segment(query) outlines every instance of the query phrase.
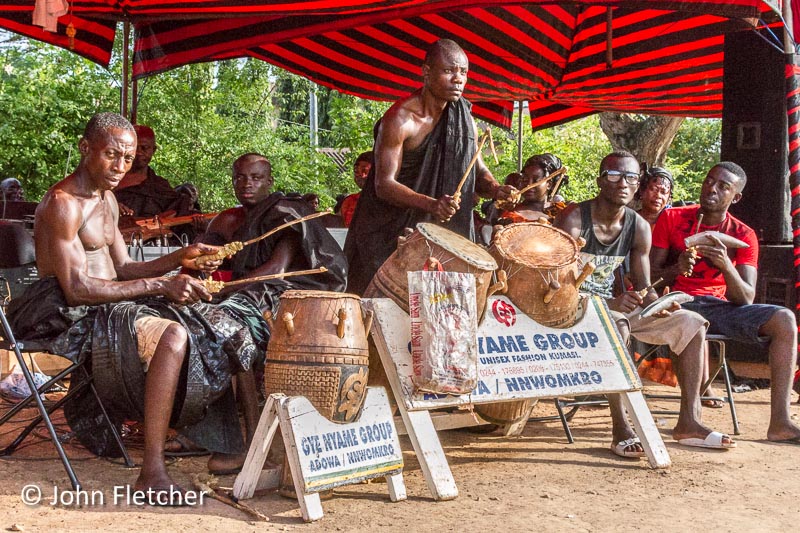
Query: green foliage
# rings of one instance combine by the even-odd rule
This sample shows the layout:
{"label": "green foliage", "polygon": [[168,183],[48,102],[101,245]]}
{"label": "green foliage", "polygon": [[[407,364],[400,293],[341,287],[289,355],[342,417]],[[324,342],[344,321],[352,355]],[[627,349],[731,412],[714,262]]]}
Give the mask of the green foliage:
{"label": "green foliage", "polygon": [[[535,133],[528,128],[523,128],[523,161],[533,155],[549,152],[557,155],[568,168],[570,179],[568,186],[561,190],[562,196],[573,201],[581,201],[595,196],[597,192],[596,181],[600,160],[613,149],[600,127],[598,115],[594,115]],[[701,184],[709,168],[719,161],[719,152],[721,141],[721,121],[716,119],[694,119],[688,118],[683,123],[668,153],[667,167],[677,179],[673,196],[675,200],[697,200]],[[489,167],[500,182],[509,174],[517,170],[517,140],[514,134],[500,135],[493,133],[501,164],[495,166],[490,158],[485,158]]]}
{"label": "green foliage", "polygon": [[[277,190],[319,193],[321,206],[333,206],[336,195],[355,191],[350,167],[357,154],[373,147],[373,127],[391,103],[363,100],[318,86],[319,146],[351,149],[344,171],[310,145],[308,120],[309,92],[315,88],[311,82],[258,60],[244,59],[184,66],[140,81],[137,121],[156,130],[158,150],[151,164],[174,185],[189,181],[199,186],[202,206],[210,212],[232,206],[235,202],[230,181],[230,165],[239,154],[256,151],[270,157]],[[77,165],[77,142],[87,121],[97,111],[118,111],[121,64],[120,37],[109,70],[103,69],[70,52],[32,41],[0,33],[0,170],[0,177],[15,176],[21,180],[29,199],[39,199],[48,187]],[[596,194],[595,179],[601,158],[612,149],[600,128],[597,115],[532,134],[529,127],[523,128],[523,159],[544,152],[556,153],[569,168],[570,184],[561,191],[569,200],[583,200]],[[719,120],[686,119],[668,155],[668,166],[678,178],[675,199],[696,199],[704,173],[718,158],[720,134]],[[488,156],[485,160],[499,182],[517,169],[516,134],[494,129],[494,137],[500,161],[497,165]]]}
{"label": "green foliage", "polygon": [[[611,150],[610,144],[600,128],[598,119],[596,115],[541,131],[532,134],[529,127],[523,127],[523,163],[528,157],[543,153],[551,153],[559,157],[569,170],[568,174],[570,178],[569,184],[561,189],[561,194],[570,200],[579,201],[593,197],[596,193],[595,181],[600,160]],[[515,135],[505,135],[498,141],[498,135],[493,133],[498,149],[498,156],[501,160],[500,164],[495,166],[490,158],[484,158],[498,181],[502,181],[509,173],[517,171],[517,141]]]}
{"label": "green foliage", "polygon": [[720,160],[721,136],[721,119],[694,119],[688,118],[683,123],[667,155],[667,167],[676,179],[675,191],[673,193],[673,200],[680,200],[697,201],[699,197],[700,187],[709,169]]}
{"label": "green foliage", "polygon": [[78,159],[77,142],[88,119],[98,110],[118,110],[119,92],[115,76],[74,54],[66,52],[55,52],[53,48],[33,41],[29,43],[21,41],[15,46],[6,45],[0,48],[0,139],[0,177],[17,177],[23,183],[28,199],[38,199],[51,185],[63,177],[67,168],[71,171]]}

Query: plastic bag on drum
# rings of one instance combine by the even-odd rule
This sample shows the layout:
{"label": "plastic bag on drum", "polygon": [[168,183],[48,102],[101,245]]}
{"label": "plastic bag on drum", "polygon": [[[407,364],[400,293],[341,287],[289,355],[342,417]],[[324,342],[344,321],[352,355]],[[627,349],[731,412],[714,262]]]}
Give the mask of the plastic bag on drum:
{"label": "plastic bag on drum", "polygon": [[475,276],[469,273],[426,271],[408,272],[409,300],[409,312],[411,321],[412,381],[417,391],[453,394],[465,394],[471,392],[477,384],[477,316]]}

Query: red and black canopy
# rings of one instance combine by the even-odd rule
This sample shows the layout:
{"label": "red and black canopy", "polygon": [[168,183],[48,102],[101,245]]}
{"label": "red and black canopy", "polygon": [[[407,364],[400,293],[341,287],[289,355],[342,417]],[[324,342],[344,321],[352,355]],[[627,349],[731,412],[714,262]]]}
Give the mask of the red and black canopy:
{"label": "red and black canopy", "polygon": [[661,0],[532,2],[441,0],[402,0],[383,2],[356,0],[287,2],[114,0],[73,1],[70,13],[59,19],[59,34],[47,34],[29,24],[34,1],[0,0],[0,26],[65,47],[64,29],[71,21],[76,28],[75,51],[102,64],[107,63],[113,38],[114,20],[132,20],[137,30],[134,76],[144,77],[189,63],[245,56],[259,58],[337,90],[369,99],[394,100],[420,86],[421,61],[430,42],[447,37],[460,43],[470,58],[470,74],[466,95],[475,105],[475,115],[508,127],[514,101],[528,100],[534,129],[543,128],[603,110],[713,118],[721,115],[723,41],[725,33],[751,28],[761,14],[774,14],[761,0]]}

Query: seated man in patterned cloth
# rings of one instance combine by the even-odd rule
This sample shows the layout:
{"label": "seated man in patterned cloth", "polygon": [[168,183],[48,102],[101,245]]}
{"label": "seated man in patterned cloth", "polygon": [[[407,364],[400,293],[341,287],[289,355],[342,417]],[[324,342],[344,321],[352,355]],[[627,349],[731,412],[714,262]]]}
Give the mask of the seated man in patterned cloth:
{"label": "seated man in patterned cloth", "polygon": [[[238,296],[216,307],[202,302],[212,299],[203,282],[186,275],[164,276],[178,267],[196,267],[198,256],[215,253],[218,247],[195,244],[149,262],[131,261],[117,225],[118,207],[112,191],[130,167],[136,153],[137,139],[133,126],[119,114],[101,113],[91,118],[79,143],[81,160],[73,173],[50,188],[37,209],[35,231],[37,265],[41,279],[11,303],[8,316],[19,338],[44,342],[55,352],[74,360],[90,358],[93,377],[99,393],[114,422],[135,419],[144,421],[144,459],[134,489],[144,491],[150,504],[180,503],[175,496],[184,494],[168,473],[163,459],[165,439],[170,424],[182,430],[195,442],[215,453],[208,465],[217,468],[241,461],[244,446],[230,384],[234,374],[248,371],[256,354],[263,353],[265,324],[256,305]],[[98,414],[99,406],[85,390],[65,406],[65,416],[79,440],[97,454],[111,455],[120,453]],[[213,271],[221,262],[211,260],[203,269]],[[71,386],[78,386],[81,379],[75,375]]]}

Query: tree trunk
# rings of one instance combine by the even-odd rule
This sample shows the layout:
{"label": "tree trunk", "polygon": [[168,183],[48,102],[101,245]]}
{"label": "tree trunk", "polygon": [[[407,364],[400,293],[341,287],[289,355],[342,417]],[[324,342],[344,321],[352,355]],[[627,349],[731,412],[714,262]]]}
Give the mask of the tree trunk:
{"label": "tree trunk", "polygon": [[614,150],[625,150],[634,154],[637,158],[651,166],[663,166],[667,152],[684,118],[680,117],[639,115],[602,112],[600,116],[600,124],[603,131],[608,138]]}

